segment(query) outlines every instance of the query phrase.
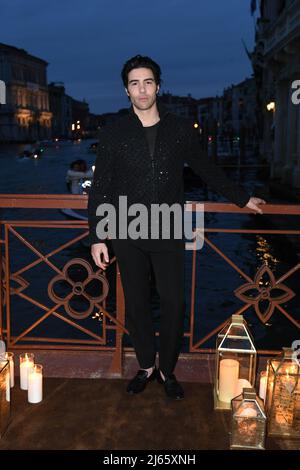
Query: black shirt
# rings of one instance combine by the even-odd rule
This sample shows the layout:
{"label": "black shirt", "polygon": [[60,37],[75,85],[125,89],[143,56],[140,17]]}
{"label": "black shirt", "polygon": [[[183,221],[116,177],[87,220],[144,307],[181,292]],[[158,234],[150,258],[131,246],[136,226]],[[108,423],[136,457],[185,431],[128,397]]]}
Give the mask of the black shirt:
{"label": "black shirt", "polygon": [[153,158],[155,146],[156,138],[157,134],[158,124],[159,123],[158,121],[155,125],[144,127],[145,132],[149,147],[149,151],[151,158]]}

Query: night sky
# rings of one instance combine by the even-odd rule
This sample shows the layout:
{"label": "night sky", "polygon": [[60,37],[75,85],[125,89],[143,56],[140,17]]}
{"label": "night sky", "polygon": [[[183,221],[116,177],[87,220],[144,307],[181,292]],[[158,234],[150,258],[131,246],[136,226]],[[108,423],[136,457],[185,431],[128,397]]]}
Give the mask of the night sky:
{"label": "night sky", "polygon": [[254,28],[248,0],[59,0],[0,0],[0,42],[22,48],[31,54],[48,61],[48,81],[64,81],[66,92],[77,99],[86,99],[90,105],[90,111],[96,113],[115,111],[129,105],[120,78],[120,71],[124,62],[130,57],[137,54],[149,55],[161,65],[163,82],[162,90],[184,96],[189,93],[196,98],[222,94],[224,88],[238,82],[251,75],[251,66],[241,41],[243,37],[249,49],[253,48]]}

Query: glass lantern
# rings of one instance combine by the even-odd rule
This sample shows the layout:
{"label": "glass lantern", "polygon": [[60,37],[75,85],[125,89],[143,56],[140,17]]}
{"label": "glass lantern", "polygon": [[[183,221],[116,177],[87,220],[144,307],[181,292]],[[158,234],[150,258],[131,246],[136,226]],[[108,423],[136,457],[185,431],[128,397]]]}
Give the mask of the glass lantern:
{"label": "glass lantern", "polygon": [[300,438],[300,368],[298,363],[292,359],[294,350],[290,348],[284,348],[280,357],[268,360],[268,376],[265,405],[268,418],[268,435],[273,436],[277,436],[291,438]]}
{"label": "glass lantern", "polygon": [[218,335],[216,345],[216,362],[215,373],[214,396],[214,410],[231,410],[231,400],[242,393],[243,388],[253,388],[255,382],[257,355],[253,340],[243,316],[234,314],[231,320],[221,331]]}
{"label": "glass lantern", "polygon": [[232,413],[231,433],[230,446],[231,449],[246,449],[265,450],[266,425],[267,420],[262,400],[256,395],[255,389],[251,388],[244,388],[242,393],[231,401]]}
{"label": "glass lantern", "polygon": [[9,361],[5,360],[1,360],[0,365],[0,438],[2,437],[8,425],[10,417],[10,382],[9,365]]}

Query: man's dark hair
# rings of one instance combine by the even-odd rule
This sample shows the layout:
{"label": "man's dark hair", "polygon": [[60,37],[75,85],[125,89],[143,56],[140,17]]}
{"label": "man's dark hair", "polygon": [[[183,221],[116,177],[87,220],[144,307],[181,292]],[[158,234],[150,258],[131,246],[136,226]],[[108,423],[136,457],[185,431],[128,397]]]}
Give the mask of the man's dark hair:
{"label": "man's dark hair", "polygon": [[76,165],[83,166],[87,167],[87,164],[85,160],[83,159],[78,159],[70,163],[70,169],[74,169]]}
{"label": "man's dark hair", "polygon": [[76,161],[71,162],[70,167],[70,169],[74,169],[76,165],[80,164],[79,163],[79,160],[74,160]]}
{"label": "man's dark hair", "polygon": [[145,56],[137,55],[128,60],[124,65],[122,69],[121,76],[126,89],[128,85],[128,75],[131,70],[139,68],[147,68],[152,70],[156,84],[159,85],[161,84],[161,70],[159,65],[149,57]]}

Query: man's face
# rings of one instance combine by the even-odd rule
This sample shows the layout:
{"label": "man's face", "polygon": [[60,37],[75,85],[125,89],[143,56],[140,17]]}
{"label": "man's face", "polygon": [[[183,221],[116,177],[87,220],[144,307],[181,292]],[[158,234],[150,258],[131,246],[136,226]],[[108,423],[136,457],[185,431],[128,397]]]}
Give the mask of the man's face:
{"label": "man's face", "polygon": [[128,84],[126,92],[130,99],[132,103],[137,109],[142,110],[147,110],[151,108],[156,101],[156,95],[159,90],[159,85],[156,84],[152,70],[147,68],[138,68],[130,71],[128,75]]}

